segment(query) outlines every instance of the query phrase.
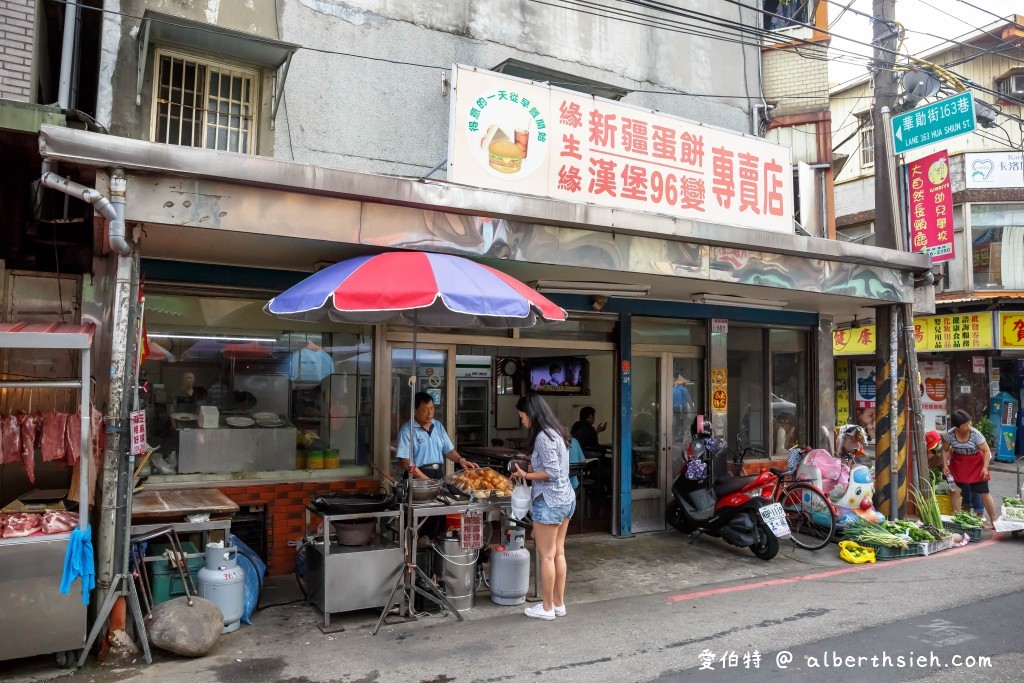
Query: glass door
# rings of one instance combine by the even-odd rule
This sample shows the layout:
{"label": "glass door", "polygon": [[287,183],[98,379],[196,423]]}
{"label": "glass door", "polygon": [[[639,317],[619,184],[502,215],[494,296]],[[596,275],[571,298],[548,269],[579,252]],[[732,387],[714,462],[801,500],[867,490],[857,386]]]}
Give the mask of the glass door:
{"label": "glass door", "polygon": [[[390,419],[389,440],[391,457],[390,462],[390,469],[393,475],[399,475],[402,471],[398,464],[396,455],[398,429],[411,419],[411,391],[410,380],[412,373],[412,347],[392,346],[390,350]],[[450,427],[447,417],[450,411],[448,404],[448,385],[449,381],[448,364],[449,352],[445,350],[421,347],[417,348],[417,392],[425,392],[432,397],[435,407],[434,419],[441,423],[451,435]]]}
{"label": "glass door", "polygon": [[665,528],[664,514],[673,481],[682,464],[683,449],[690,440],[690,425],[697,414],[703,412],[704,382],[703,354],[701,348],[682,352],[634,352],[632,359],[632,412],[633,430],[631,435],[632,453],[632,531],[637,532],[660,530]]}
{"label": "glass door", "polygon": [[664,406],[666,387],[663,369],[663,354],[653,355],[634,355],[631,362],[632,386],[632,432],[630,436],[632,451],[632,532],[643,532],[665,529],[664,515],[665,503],[663,480],[664,470]]}

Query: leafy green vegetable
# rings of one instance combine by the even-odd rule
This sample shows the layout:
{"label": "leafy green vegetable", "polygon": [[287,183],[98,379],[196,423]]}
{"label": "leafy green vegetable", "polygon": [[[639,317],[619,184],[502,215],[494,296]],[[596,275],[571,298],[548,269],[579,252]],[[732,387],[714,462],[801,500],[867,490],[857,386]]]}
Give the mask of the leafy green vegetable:
{"label": "leafy green vegetable", "polygon": [[940,529],[942,525],[941,515],[933,487],[926,485],[924,490],[912,489],[912,495],[920,517],[923,523]]}
{"label": "leafy green vegetable", "polygon": [[963,510],[955,514],[954,514],[952,518],[954,522],[964,527],[979,527],[984,525],[984,519],[973,513],[965,510]]}

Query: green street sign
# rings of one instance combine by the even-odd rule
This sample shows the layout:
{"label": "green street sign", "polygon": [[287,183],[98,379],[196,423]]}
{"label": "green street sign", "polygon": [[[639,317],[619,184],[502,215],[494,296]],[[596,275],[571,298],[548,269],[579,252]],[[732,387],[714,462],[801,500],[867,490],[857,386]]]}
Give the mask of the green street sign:
{"label": "green street sign", "polygon": [[976,126],[973,97],[969,91],[918,108],[892,117],[895,153],[900,154],[919,147],[932,144],[974,131]]}

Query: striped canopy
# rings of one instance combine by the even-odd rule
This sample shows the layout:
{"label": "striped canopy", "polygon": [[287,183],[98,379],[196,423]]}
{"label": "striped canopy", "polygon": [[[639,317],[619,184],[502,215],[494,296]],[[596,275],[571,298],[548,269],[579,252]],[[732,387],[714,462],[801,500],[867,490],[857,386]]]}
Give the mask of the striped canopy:
{"label": "striped canopy", "polygon": [[397,321],[431,327],[462,327],[517,328],[533,326],[539,319],[551,321],[565,321],[565,311],[537,292],[514,278],[487,266],[457,256],[422,252],[390,252],[378,255],[358,257],[335,264],[309,277],[271,300],[264,309],[267,313],[292,320],[317,321],[327,318],[339,322],[375,324]]}

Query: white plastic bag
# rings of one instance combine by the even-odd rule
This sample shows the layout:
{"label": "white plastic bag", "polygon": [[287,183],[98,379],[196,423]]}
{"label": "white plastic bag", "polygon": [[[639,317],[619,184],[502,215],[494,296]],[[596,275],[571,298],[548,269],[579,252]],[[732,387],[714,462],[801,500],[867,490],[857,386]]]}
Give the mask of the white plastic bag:
{"label": "white plastic bag", "polygon": [[530,486],[523,480],[519,480],[513,490],[510,503],[511,507],[511,515],[514,519],[523,520],[530,511],[532,506],[532,492]]}

